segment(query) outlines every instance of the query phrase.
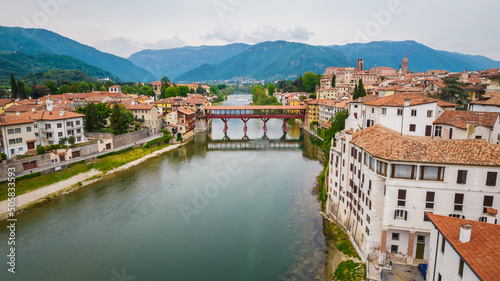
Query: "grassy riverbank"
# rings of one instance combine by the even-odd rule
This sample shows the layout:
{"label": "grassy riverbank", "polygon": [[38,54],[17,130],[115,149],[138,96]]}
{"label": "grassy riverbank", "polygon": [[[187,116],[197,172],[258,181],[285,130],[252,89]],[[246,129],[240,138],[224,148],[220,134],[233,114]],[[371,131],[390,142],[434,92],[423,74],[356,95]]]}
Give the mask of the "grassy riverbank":
{"label": "grassy riverbank", "polygon": [[[39,176],[27,179],[23,179],[16,181],[16,196],[21,195],[40,188],[46,186],[65,180],[82,173],[95,169],[100,171],[104,174],[113,169],[121,166],[169,146],[169,144],[164,144],[153,146],[158,143],[164,143],[165,139],[162,137],[148,143],[143,146],[133,149],[127,149],[102,155],[98,159],[85,163],[83,162],[70,164],[66,169],[52,173]],[[6,200],[8,196],[7,191],[7,185],[5,181],[0,188],[0,201]]]}

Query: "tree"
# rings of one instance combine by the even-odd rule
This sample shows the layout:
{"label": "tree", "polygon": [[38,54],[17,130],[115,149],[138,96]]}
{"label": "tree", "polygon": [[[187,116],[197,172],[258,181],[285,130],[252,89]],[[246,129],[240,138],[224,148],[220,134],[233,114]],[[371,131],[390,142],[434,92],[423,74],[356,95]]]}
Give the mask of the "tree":
{"label": "tree", "polygon": [[269,84],[267,87],[268,91],[268,95],[271,96],[273,96],[275,92],[276,88],[276,85],[274,84]]}
{"label": "tree", "polygon": [[69,144],[73,147],[76,142],[76,137],[72,135],[70,136],[69,136],[67,141],[68,141]]}
{"label": "tree", "polygon": [[17,84],[13,73],[12,72],[10,76],[11,90],[11,97],[15,99],[16,98],[18,97]]}
{"label": "tree", "polygon": [[178,96],[179,92],[178,94],[178,89],[174,87],[169,87],[165,89],[163,96],[163,98],[175,97]]}
{"label": "tree", "polygon": [[193,94],[197,91],[193,88],[190,88],[189,91],[189,93]]}
{"label": "tree", "polygon": [[139,90],[139,93],[140,95],[155,96],[155,93],[152,87],[148,85],[146,85],[142,86]]}
{"label": "tree", "polygon": [[359,84],[358,89],[359,93],[359,97],[363,97],[366,96],[366,91],[364,87],[362,79],[359,79],[359,83],[357,84]]}
{"label": "tree", "polygon": [[466,109],[467,105],[469,102],[469,95],[465,92],[464,87],[465,87],[465,83],[459,81],[459,77],[450,77],[442,79],[446,86],[438,93],[438,98],[450,102],[455,103],[459,105],[458,109]]}
{"label": "tree", "polygon": [[47,86],[43,85],[34,85],[31,89],[31,94],[32,98],[37,99],[46,95],[52,94],[51,93],[51,91]]}
{"label": "tree", "polygon": [[104,89],[109,90],[109,87],[113,86],[114,84],[112,81],[108,80],[104,82],[103,87]]}
{"label": "tree", "polygon": [[67,137],[63,137],[59,139],[59,144],[62,145],[66,144],[68,140],[68,138]]}
{"label": "tree", "polygon": [[305,73],[304,74],[302,78],[304,89],[304,91],[311,93],[314,93],[316,90],[316,86],[320,84],[320,75],[316,74],[311,71]]}
{"label": "tree", "polygon": [[189,92],[189,88],[186,86],[182,85],[177,88],[179,96],[186,97]]}
{"label": "tree", "polygon": [[199,85],[196,89],[196,93],[199,94],[205,94],[206,92],[204,88],[200,86]]}
{"label": "tree", "polygon": [[56,94],[58,90],[58,89],[55,82],[51,81],[47,81],[45,85],[49,88],[52,94]]}
{"label": "tree", "polygon": [[17,84],[18,97],[24,99],[28,98],[27,97],[26,93],[26,89],[24,83],[20,81],[18,81]]}
{"label": "tree", "polygon": [[70,90],[70,85],[66,84],[63,85],[62,84],[57,93],[57,94],[61,94],[68,93]]}
{"label": "tree", "polygon": [[134,121],[134,117],[133,114],[122,105],[120,104],[115,104],[113,107],[111,114],[110,120],[111,124],[110,126],[113,131],[117,134],[121,134],[126,132],[130,126],[130,124]]}
{"label": "tree", "polygon": [[356,83],[355,86],[353,93],[353,100],[355,100],[359,98],[359,95],[358,86]]}
{"label": "tree", "polygon": [[94,90],[97,91],[102,91],[103,89],[99,82],[100,81],[96,81],[95,85],[94,86]]}
{"label": "tree", "polygon": [[331,86],[333,89],[336,85],[336,75],[334,74],[332,78],[331,85]]}
{"label": "tree", "polygon": [[38,146],[36,149],[37,153],[36,151],[37,155],[41,155],[46,153],[46,148],[43,146]]}

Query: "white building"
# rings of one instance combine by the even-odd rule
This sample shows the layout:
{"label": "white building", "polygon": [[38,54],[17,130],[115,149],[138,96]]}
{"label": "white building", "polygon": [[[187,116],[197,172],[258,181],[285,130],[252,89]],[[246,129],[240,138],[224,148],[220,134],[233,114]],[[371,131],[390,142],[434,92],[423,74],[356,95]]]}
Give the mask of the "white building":
{"label": "white building", "polygon": [[379,124],[405,135],[418,136],[432,136],[433,128],[433,122],[446,110],[454,110],[456,104],[451,103],[428,97],[421,94],[404,94],[402,93],[367,101],[362,103],[360,107],[356,108],[360,103],[352,103],[353,110],[346,123],[346,128],[358,129],[364,129]]}
{"label": "white building", "polygon": [[498,280],[500,276],[500,226],[494,224],[454,218],[432,214],[428,214],[429,219],[433,225],[430,238],[430,250],[427,273],[427,280],[433,281],[464,280],[470,281],[491,280]]}
{"label": "white building", "polygon": [[27,151],[36,149],[37,143],[37,139],[35,136],[35,127],[36,121],[24,117],[19,115],[20,116],[5,116],[0,118],[0,125],[1,147],[1,152],[6,154],[8,158],[12,158],[13,156],[25,154]]}
{"label": "white building", "polygon": [[369,255],[376,255],[385,251],[392,261],[413,263],[413,259],[427,259],[429,252],[429,243],[431,224],[424,218],[424,211],[443,215],[485,221],[487,208],[500,208],[500,185],[497,180],[500,169],[500,147],[490,144],[484,140],[446,140],[406,136],[380,125],[376,125],[352,134],[346,131],[344,137],[337,137],[336,146],[331,148],[329,162],[327,212],[350,236],[361,257],[365,258]]}
{"label": "white building", "polygon": [[434,137],[446,139],[485,139],[492,144],[498,144],[499,130],[500,114],[495,112],[482,112],[460,111],[444,111],[434,122]]}

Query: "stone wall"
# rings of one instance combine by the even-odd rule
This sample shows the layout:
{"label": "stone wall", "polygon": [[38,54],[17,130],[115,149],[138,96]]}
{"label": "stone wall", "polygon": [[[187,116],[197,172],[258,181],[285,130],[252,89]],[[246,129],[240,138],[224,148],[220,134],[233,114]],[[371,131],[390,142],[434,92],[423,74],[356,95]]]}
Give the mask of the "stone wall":
{"label": "stone wall", "polygon": [[0,176],[3,177],[7,176],[8,172],[8,168],[14,168],[15,170],[15,174],[17,175],[23,172],[24,172],[24,170],[23,163],[32,162],[32,161],[36,161],[37,168],[42,167],[48,166],[52,164],[50,155],[49,154],[46,154],[42,155],[35,156],[19,159],[12,160],[10,161],[4,160],[0,162]]}
{"label": "stone wall", "polygon": [[150,136],[153,134],[151,129],[145,129],[137,131],[121,135],[114,136],[114,146],[115,148],[133,143]]}
{"label": "stone wall", "polygon": [[88,139],[95,139],[99,140],[106,139],[113,139],[113,137],[114,137],[112,133],[99,133],[89,132],[85,132],[85,137]]}

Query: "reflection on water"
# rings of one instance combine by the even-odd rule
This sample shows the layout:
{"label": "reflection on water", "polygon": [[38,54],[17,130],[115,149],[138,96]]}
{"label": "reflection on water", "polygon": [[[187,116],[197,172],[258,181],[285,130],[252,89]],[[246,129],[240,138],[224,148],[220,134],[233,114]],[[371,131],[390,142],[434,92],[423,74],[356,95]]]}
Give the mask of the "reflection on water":
{"label": "reflection on water", "polygon": [[[64,196],[58,197],[50,203],[19,216],[17,248],[18,263],[16,275],[7,274],[7,263],[3,262],[0,280],[118,280],[114,273],[125,273],[137,280],[323,280],[325,249],[319,205],[310,193],[321,167],[315,159],[318,153],[308,146],[308,136],[302,138],[299,127],[290,126],[290,133],[282,140],[281,120],[268,124],[267,142],[299,144],[299,148],[287,148],[260,150],[233,149],[229,150],[210,150],[210,143],[223,143],[223,123],[214,119],[211,134],[197,134],[191,142],[160,157],[151,159],[122,173],[118,173]],[[249,120],[248,143],[263,141],[262,120]],[[232,119],[227,136],[240,142],[243,135],[243,122]],[[0,222],[0,241],[7,240],[6,222]],[[248,100],[248,96],[234,98],[228,102],[243,103]],[[7,243],[0,242],[0,252],[7,252]]]}

